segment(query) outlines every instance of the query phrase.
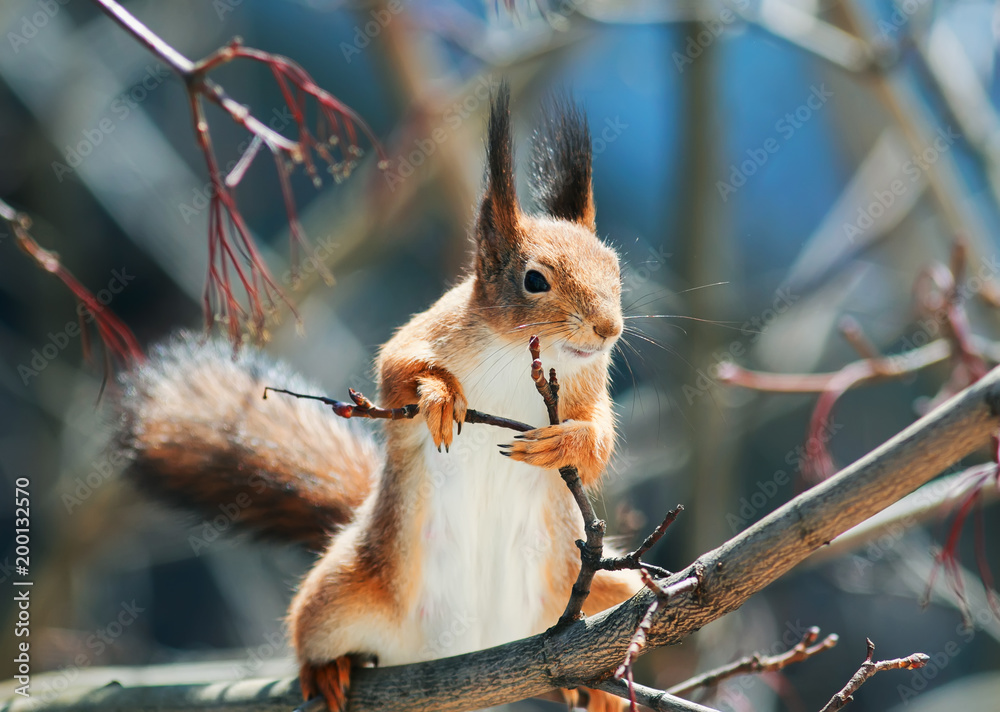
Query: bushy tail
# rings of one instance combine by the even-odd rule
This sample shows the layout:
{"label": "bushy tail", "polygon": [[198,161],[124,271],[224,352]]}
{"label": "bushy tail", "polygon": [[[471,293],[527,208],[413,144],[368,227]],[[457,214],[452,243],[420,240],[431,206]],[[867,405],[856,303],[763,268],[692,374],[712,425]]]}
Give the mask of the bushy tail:
{"label": "bushy tail", "polygon": [[119,399],[118,447],[126,458],[125,474],[161,499],[211,518],[227,513],[235,525],[278,540],[301,543],[318,550],[325,548],[330,533],[347,522],[369,491],[381,459],[373,441],[319,403],[274,395],[262,401],[265,385],[313,394],[320,393],[286,368],[247,348],[234,355],[229,344],[182,333],[166,345],[154,348],[148,361],[121,376],[123,391]]}

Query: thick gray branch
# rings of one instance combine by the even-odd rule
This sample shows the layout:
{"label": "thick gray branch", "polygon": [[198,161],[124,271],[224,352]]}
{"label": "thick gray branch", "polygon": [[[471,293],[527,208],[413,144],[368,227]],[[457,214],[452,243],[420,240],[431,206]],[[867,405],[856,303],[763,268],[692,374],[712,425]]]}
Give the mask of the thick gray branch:
{"label": "thick gray branch", "polygon": [[[650,630],[646,648],[676,643],[718,617],[741,606],[747,599],[840,534],[856,526],[934,477],[954,462],[981,447],[997,429],[1000,398],[1000,368],[838,474],[801,495],[675,575],[671,582],[696,574],[703,583],[695,592],[675,597],[665,604]],[[622,662],[629,640],[654,594],[646,590],[618,607],[576,623],[554,634],[542,634],[498,647],[445,660],[388,668],[357,670],[349,696],[351,709],[365,712],[423,710],[462,711],[497,705],[537,695],[557,687],[600,683]],[[248,701],[246,686],[200,685],[152,688],[104,687],[81,699],[78,695],[53,700],[39,710],[178,710],[203,709],[254,710],[287,708],[293,695],[290,681],[277,681],[269,691],[270,705]],[[17,702],[11,709],[20,712],[28,706]]]}

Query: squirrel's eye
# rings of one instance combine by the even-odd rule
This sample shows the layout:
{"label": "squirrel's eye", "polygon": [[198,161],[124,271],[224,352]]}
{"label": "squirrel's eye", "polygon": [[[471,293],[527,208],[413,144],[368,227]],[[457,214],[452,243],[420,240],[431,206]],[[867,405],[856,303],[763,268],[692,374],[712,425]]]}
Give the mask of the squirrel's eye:
{"label": "squirrel's eye", "polygon": [[539,272],[535,270],[530,270],[525,274],[524,283],[525,288],[528,292],[535,293],[550,291],[550,286],[545,277]]}

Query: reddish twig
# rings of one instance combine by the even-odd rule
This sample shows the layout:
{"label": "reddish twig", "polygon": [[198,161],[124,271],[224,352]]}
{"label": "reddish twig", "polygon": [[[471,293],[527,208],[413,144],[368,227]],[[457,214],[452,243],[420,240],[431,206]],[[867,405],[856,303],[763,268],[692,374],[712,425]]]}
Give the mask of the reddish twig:
{"label": "reddish twig", "polygon": [[674,695],[685,695],[700,687],[713,686],[728,678],[740,675],[778,671],[789,665],[805,660],[836,645],[839,637],[833,633],[817,643],[820,631],[819,627],[810,627],[800,642],[786,652],[771,656],[767,656],[756,653],[729,664],[704,673],[669,688],[667,692]]}
{"label": "reddish twig", "polygon": [[[759,391],[783,393],[820,393],[809,423],[805,452],[805,474],[811,479],[823,479],[831,472],[833,465],[826,448],[824,437],[833,408],[843,394],[857,386],[907,375],[945,360],[953,353],[948,340],[941,339],[897,355],[864,359],[845,365],[840,371],[817,374],[781,374],[760,372],[745,369],[731,362],[720,365],[719,378],[721,382]],[[854,333],[851,342],[857,346],[861,346],[861,337]]]}
{"label": "reddish twig", "polygon": [[640,575],[645,585],[657,596],[650,604],[640,621],[627,647],[625,658],[616,671],[614,677],[619,680],[630,673],[631,666],[644,648],[649,629],[652,625],[655,615],[660,605],[665,603],[678,594],[695,590],[700,581],[694,576],[682,580],[666,588],[661,587],[646,571],[640,568]]}
{"label": "reddish twig", "polygon": [[[339,401],[321,396],[302,394],[279,388],[265,387],[263,396],[266,400],[268,391],[286,394],[302,399],[316,400],[330,406],[336,415],[345,418],[356,417],[360,418],[396,420],[415,418],[419,413],[419,405],[409,404],[398,408],[388,409],[379,407],[358,391],[349,388],[349,393],[353,403]],[[522,432],[533,430],[533,426],[509,419],[474,410],[468,408],[464,422],[490,425]]]}
{"label": "reddish twig", "polygon": [[89,335],[84,318],[86,314],[93,320],[100,339],[105,347],[105,379],[110,375],[110,362],[112,358],[126,364],[143,360],[142,350],[130,329],[109,309],[104,305],[65,268],[56,253],[42,248],[30,234],[31,221],[29,217],[0,200],[0,218],[10,226],[16,243],[39,267],[55,276],[72,292],[79,306],[81,340],[85,358],[91,359]]}
{"label": "reddish twig", "polygon": [[722,383],[764,392],[793,394],[821,393],[835,386],[846,370],[857,369],[857,376],[849,387],[857,386],[905,376],[946,360],[952,353],[949,343],[942,338],[920,347],[895,355],[882,357],[880,364],[871,364],[869,358],[853,362],[834,372],[804,374],[788,374],[764,372],[744,368],[732,362],[725,362],[719,365],[717,378]]}
{"label": "reddish twig", "polygon": [[550,424],[554,425],[559,423],[558,412],[558,388],[554,368],[550,373],[550,380],[546,380],[540,358],[540,342],[538,336],[534,335],[529,338],[529,350],[532,360],[530,373],[535,385],[545,404]]}
{"label": "reddish twig", "polygon": [[821,392],[810,420],[805,450],[803,473],[807,480],[818,481],[832,474],[834,467],[824,437],[833,408],[846,391],[860,384],[906,375],[950,357],[953,364],[952,375],[947,384],[930,403],[931,408],[982,377],[988,370],[987,361],[977,348],[963,304],[963,293],[959,287],[966,264],[966,250],[959,241],[953,251],[950,267],[936,262],[920,273],[914,283],[918,310],[929,317],[934,324],[940,323],[944,338],[920,348],[892,357],[883,357],[865,336],[857,322],[847,316],[840,321],[840,328],[845,338],[864,358],[830,374],[790,375],[754,373],[728,363],[720,368],[720,381],[750,388],[773,392]]}
{"label": "reddish twig", "polygon": [[831,712],[842,709],[853,699],[852,695],[869,679],[880,671],[899,669],[909,670],[922,668],[930,659],[928,655],[920,653],[916,653],[905,658],[873,662],[874,644],[868,638],[866,660],[842,690],[835,694],[820,712]]}
{"label": "reddish twig", "polygon": [[[937,555],[928,581],[923,600],[925,606],[928,602],[939,570],[943,569],[960,604],[963,617],[967,624],[971,624],[958,557],[958,546],[961,534],[969,515],[975,511],[975,543],[977,566],[991,606],[998,614],[992,574],[985,553],[985,536],[980,524],[983,489],[989,484],[1000,485],[1000,463],[989,466],[973,468],[954,487],[964,492],[955,506],[955,511],[942,549]],[[995,457],[1000,458],[1000,452],[995,451]]]}
{"label": "reddish twig", "polygon": [[[301,164],[316,186],[321,182],[316,160],[321,161],[338,182],[350,174],[362,153],[358,140],[358,131],[364,134],[378,152],[380,168],[387,165],[384,153],[370,128],[355,112],[320,87],[302,67],[288,58],[243,46],[239,37],[196,63],[183,56],[114,0],[93,0],[107,15],[145,46],[185,82],[197,141],[206,161],[211,187],[209,222],[209,264],[203,300],[207,328],[216,320],[224,322],[235,344],[245,327],[256,340],[267,339],[266,322],[280,300],[295,314],[294,305],[276,283],[258,251],[250,231],[236,203],[234,191],[262,146],[266,146],[274,156],[290,230],[293,280],[297,278],[298,248],[309,249],[297,215],[289,178],[295,166]],[[267,126],[208,76],[208,72],[236,59],[244,59],[264,64],[270,69],[299,133],[296,141]],[[216,104],[254,137],[228,176],[223,175],[214,151],[202,99]],[[307,127],[306,97],[314,99],[318,115],[315,133]],[[245,308],[231,284],[234,276],[247,299]],[[333,278],[316,259],[321,274],[329,283]]]}

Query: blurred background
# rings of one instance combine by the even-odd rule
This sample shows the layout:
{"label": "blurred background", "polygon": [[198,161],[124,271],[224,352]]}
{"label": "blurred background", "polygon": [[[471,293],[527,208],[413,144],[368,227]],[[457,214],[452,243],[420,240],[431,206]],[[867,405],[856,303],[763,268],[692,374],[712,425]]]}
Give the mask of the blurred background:
{"label": "blurred background", "polygon": [[[566,89],[585,107],[593,134],[598,230],[624,257],[625,305],[639,334],[629,335],[616,355],[614,391],[623,443],[598,502],[613,530],[632,546],[677,502],[688,508],[650,558],[677,570],[794,496],[805,484],[800,468],[814,395],[762,394],[718,383],[721,362],[789,373],[835,370],[859,357],[837,327],[849,315],[883,354],[906,351],[938,337],[945,325],[914,306],[924,269],[948,262],[957,240],[967,247],[967,268],[960,284],[974,333],[995,338],[1000,172],[998,6],[986,1],[739,0],[715,2],[573,0],[502,3],[455,0],[366,4],[331,0],[126,2],[126,6],[189,59],[203,58],[238,34],[250,46],[289,56],[368,123],[384,148],[388,167],[380,171],[370,142],[347,181],[326,180],[318,189],[301,173],[291,180],[305,232],[337,283],[329,287],[308,258],[292,291],[286,214],[274,165],[266,156],[254,161],[235,195],[274,275],[296,303],[305,333],[286,312],[266,347],[337,398],[350,386],[373,393],[370,366],[376,347],[461,275],[471,254],[468,234],[482,174],[486,89],[502,75],[511,79],[518,158],[524,158],[543,99]],[[0,582],[12,592],[14,481],[30,477],[32,502],[32,657],[38,695],[88,681],[103,666],[213,663],[179,670],[176,680],[227,680],[295,674],[281,622],[291,591],[312,560],[308,554],[232,536],[205,537],[207,524],[152,504],[115,477],[105,449],[108,430],[100,366],[85,362],[71,293],[27,259],[0,222],[0,475],[10,496],[0,503]],[[32,234],[94,292],[117,289],[109,305],[147,346],[202,323],[209,185],[181,82],[87,0],[4,0],[0,10],[0,198],[33,217]],[[923,607],[933,556],[947,529],[934,523],[893,531],[838,557],[804,565],[683,644],[643,656],[636,679],[661,688],[753,651],[778,652],[795,644],[809,625],[840,636],[838,647],[781,674],[733,680],[702,700],[724,710],[818,710],[857,670],[870,637],[880,659],[926,652],[933,660],[923,671],[883,673],[863,687],[851,710],[995,710],[1000,694],[1000,627],[975,572],[966,579],[971,628],[965,627],[955,593],[939,579]],[[835,465],[848,464],[909,424],[954,372],[944,361],[913,376],[853,391],[838,403],[825,434]],[[281,94],[265,67],[236,61],[211,75],[271,127],[295,137]],[[214,106],[207,107],[219,161],[231,167],[247,147],[248,134]],[[6,594],[0,607],[0,677],[12,676],[14,612]],[[998,561],[996,510],[987,510],[980,538],[995,569]],[[960,541],[960,560],[974,572],[976,538],[970,525]],[[556,709],[553,703],[528,701],[510,709]]]}

